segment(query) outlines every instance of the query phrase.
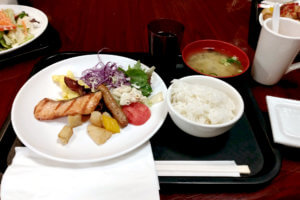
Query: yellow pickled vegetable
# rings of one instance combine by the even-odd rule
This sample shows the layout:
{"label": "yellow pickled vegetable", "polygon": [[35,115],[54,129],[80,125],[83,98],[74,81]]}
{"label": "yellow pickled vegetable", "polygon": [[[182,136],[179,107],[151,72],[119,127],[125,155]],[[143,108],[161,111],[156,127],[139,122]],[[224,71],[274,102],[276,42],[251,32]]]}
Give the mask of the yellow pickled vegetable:
{"label": "yellow pickled vegetable", "polygon": [[118,123],[115,119],[111,117],[106,115],[102,115],[102,122],[105,129],[112,132],[113,133],[119,133],[120,131],[120,127]]}
{"label": "yellow pickled vegetable", "polygon": [[78,84],[82,86],[84,86],[85,89],[88,89],[90,87],[81,80],[78,80]]}

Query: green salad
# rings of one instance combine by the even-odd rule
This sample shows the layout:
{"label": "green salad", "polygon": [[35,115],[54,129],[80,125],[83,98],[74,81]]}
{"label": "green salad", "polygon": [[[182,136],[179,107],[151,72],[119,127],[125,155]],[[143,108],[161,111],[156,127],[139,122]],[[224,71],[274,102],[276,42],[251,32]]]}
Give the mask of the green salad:
{"label": "green salad", "polygon": [[20,45],[33,38],[34,38],[34,33],[33,35],[34,29],[35,29],[39,26],[39,22],[32,18],[26,13],[24,11],[20,13],[16,13],[11,9],[2,9],[4,10],[0,10],[0,51],[6,50],[16,46]]}

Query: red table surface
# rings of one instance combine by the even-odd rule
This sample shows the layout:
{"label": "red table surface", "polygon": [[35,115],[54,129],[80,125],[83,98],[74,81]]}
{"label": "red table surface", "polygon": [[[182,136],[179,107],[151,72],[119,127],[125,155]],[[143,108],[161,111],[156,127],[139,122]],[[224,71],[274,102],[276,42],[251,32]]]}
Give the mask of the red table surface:
{"label": "red table surface", "polygon": [[[190,42],[201,39],[217,39],[232,43],[244,50],[252,62],[254,51],[248,44],[248,36],[253,37],[249,33],[249,26],[251,7],[251,0],[221,0],[217,1],[197,0],[171,0],[167,1],[157,0],[93,0],[85,1],[81,0],[71,1],[47,0],[42,1],[32,0],[30,1],[18,1],[22,3],[27,3],[41,10],[48,16],[49,22],[59,33],[62,44],[59,51],[97,51],[104,47],[108,47],[110,52],[148,52],[147,23],[154,19],[161,18],[169,18],[177,20],[183,23],[185,28],[181,49]],[[299,149],[280,147],[283,157],[281,170],[271,183],[264,187],[250,192],[219,192],[217,187],[215,191],[186,193],[173,192],[161,192],[161,199],[212,199],[216,200],[255,199],[300,199],[300,174]],[[32,69],[41,57],[27,59],[19,63],[0,67],[0,125],[3,124],[9,113],[15,96],[18,91],[27,80]],[[273,86],[266,86],[258,85],[252,88],[254,96],[261,110],[267,112],[265,96],[269,95],[300,100],[300,69],[286,75],[281,82]]]}

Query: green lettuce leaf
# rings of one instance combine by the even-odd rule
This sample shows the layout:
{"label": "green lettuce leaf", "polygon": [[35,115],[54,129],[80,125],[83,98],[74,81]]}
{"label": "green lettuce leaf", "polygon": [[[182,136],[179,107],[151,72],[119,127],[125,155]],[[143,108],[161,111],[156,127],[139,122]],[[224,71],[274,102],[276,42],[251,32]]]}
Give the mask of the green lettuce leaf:
{"label": "green lettuce leaf", "polygon": [[148,75],[146,71],[141,68],[141,64],[140,61],[136,61],[138,62],[132,67],[129,65],[127,70],[120,68],[118,69],[124,72],[126,76],[130,78],[130,82],[132,86],[140,90],[144,96],[148,97],[152,92],[152,89],[150,84],[148,81]]}

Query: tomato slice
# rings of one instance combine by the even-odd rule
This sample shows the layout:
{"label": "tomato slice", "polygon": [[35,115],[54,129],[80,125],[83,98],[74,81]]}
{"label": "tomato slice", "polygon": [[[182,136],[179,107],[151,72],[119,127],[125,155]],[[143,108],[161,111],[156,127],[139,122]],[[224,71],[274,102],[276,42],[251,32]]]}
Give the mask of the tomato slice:
{"label": "tomato slice", "polygon": [[131,103],[130,105],[126,105],[122,107],[122,110],[126,116],[128,120],[128,122],[134,125],[141,125],[145,123],[150,118],[151,114],[151,112],[149,108],[144,104],[139,102],[134,102],[136,103]]}
{"label": "tomato slice", "polygon": [[11,30],[12,30],[16,28],[16,25],[12,23],[12,22],[8,16],[1,10],[0,11],[0,31]]}

